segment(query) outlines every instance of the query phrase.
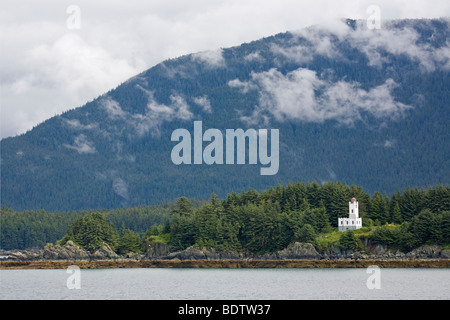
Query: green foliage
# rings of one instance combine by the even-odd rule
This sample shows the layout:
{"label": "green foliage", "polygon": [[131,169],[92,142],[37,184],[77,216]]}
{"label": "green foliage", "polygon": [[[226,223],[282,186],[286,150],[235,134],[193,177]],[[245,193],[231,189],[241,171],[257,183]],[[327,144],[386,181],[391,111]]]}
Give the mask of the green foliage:
{"label": "green foliage", "polygon": [[[82,106],[51,118],[22,135],[1,140],[1,198],[3,203],[17,211],[43,209],[50,212],[103,208],[110,209],[156,204],[183,196],[206,201],[214,191],[220,198],[227,199],[230,192],[253,189],[237,200],[246,203],[265,196],[276,197],[282,212],[303,211],[302,204],[318,208],[323,202],[332,227],[336,226],[337,217],[345,215],[349,193],[359,199],[361,217],[385,224],[394,213],[391,206],[386,208],[384,194],[391,194],[408,186],[426,186],[449,182],[450,176],[449,112],[450,90],[450,73],[446,69],[424,72],[420,63],[406,55],[394,54],[384,50],[373,51],[383,63],[379,66],[369,65],[365,51],[350,37],[329,37],[335,55],[324,55],[311,47],[311,59],[292,59],[276,52],[290,52],[301,46],[313,45],[309,38],[287,32],[222,50],[226,68],[209,68],[200,60],[188,55],[159,64]],[[284,117],[281,122],[269,112],[260,114],[272,127],[280,130],[280,169],[277,175],[261,177],[259,166],[195,165],[174,166],[169,155],[174,145],[170,138],[174,129],[185,128],[192,132],[192,122],[173,118],[169,121],[142,121],[138,126],[130,125],[132,119],[150,119],[148,103],[171,106],[174,95],[184,98],[194,120],[202,119],[205,127],[223,130],[230,128],[248,128],[242,117],[252,117],[256,106],[261,105],[261,94],[252,90],[244,91],[229,85],[232,80],[248,81],[252,76],[274,69],[285,75],[301,68],[312,70],[323,83],[344,81],[361,90],[373,93],[389,79],[397,85],[387,88],[393,102],[406,105],[404,117],[380,118],[361,110],[347,119],[356,121],[351,126],[331,120],[310,122]],[[422,191],[412,188],[404,193],[398,203],[401,214],[395,222],[409,221],[427,207],[434,213],[447,210],[449,198],[446,188],[442,186],[427,193],[429,198],[424,201]],[[404,20],[392,24],[393,32],[399,32],[407,26],[416,32],[420,43],[429,48],[447,48],[450,37],[448,22],[438,19],[430,21]],[[81,134],[96,151],[88,154],[72,148]],[[126,116],[111,116],[104,107],[106,98],[114,100]],[[212,113],[205,112],[195,101],[195,97],[207,96],[212,108]],[[19,230],[31,239],[47,231],[34,226]],[[301,179],[310,184],[290,184],[283,188],[275,187],[276,183],[286,184]],[[19,246],[43,245],[39,243],[26,242],[20,237],[15,240]],[[359,187],[338,185],[336,177],[344,184],[358,183]],[[315,180],[332,179],[333,183],[318,184]],[[371,198],[361,188],[370,194],[379,191],[380,197]],[[125,226],[142,234],[138,226]],[[236,204],[233,195],[227,205]],[[255,53],[259,59],[246,59]],[[152,92],[151,100],[146,92]]]}
{"label": "green foliage", "polygon": [[134,253],[138,253],[142,252],[142,240],[139,234],[131,230],[122,228],[120,233],[120,237],[118,243],[116,251],[119,254]]}
{"label": "green foliage", "polygon": [[374,243],[378,243],[382,244],[391,245],[397,244],[399,239],[399,226],[397,226],[384,225],[376,228],[374,232],[371,234],[370,238]]}
{"label": "green foliage", "polygon": [[347,250],[348,249],[355,251],[362,250],[364,249],[363,245],[360,239],[356,236],[355,237],[355,232],[351,230],[352,231],[347,231],[342,233],[338,242],[338,245],[342,248]]}
{"label": "green foliage", "polygon": [[316,241],[316,233],[313,227],[309,224],[304,224],[300,229],[298,233],[295,236],[295,240],[299,242],[309,243],[313,243],[313,245]]}
{"label": "green foliage", "polygon": [[193,207],[191,201],[186,197],[182,197],[177,200],[175,208],[172,210],[172,214],[177,214],[183,216],[188,216],[192,213],[193,209]]}
{"label": "green foliage", "polygon": [[93,252],[100,248],[105,244],[109,245],[114,251],[118,243],[119,236],[117,231],[113,225],[107,222],[105,214],[99,213],[93,213],[76,219],[66,234],[61,241],[61,245],[70,240],[87,250]]}
{"label": "green foliage", "polygon": [[[239,193],[232,192],[222,200],[215,194],[211,195],[209,202],[201,202],[183,197],[165,205],[111,210],[99,213],[87,211],[60,213],[48,213],[44,211],[15,212],[5,207],[1,207],[1,240],[4,249],[20,249],[56,241],[62,238],[62,242],[71,240],[93,251],[106,242],[119,253],[141,252],[145,244],[156,243],[171,244],[175,250],[182,250],[190,246],[205,247],[240,252],[266,253],[284,249],[293,241],[309,242],[322,247],[329,247],[331,243],[337,243],[346,248],[360,248],[358,237],[368,238],[376,243],[386,244],[407,251],[427,243],[435,243],[445,245],[450,244],[450,207],[449,200],[450,188],[440,186],[414,191],[416,201],[422,209],[411,217],[411,200],[411,189],[395,193],[391,199],[376,192],[372,198],[359,187],[328,182],[324,184],[294,182],[286,186],[280,185],[261,192],[252,189]],[[348,235],[336,231],[334,217],[348,215],[348,202],[356,193],[364,226]],[[369,216],[376,218],[379,227],[371,228],[374,224]],[[338,205],[339,201],[345,201],[343,206]],[[408,213],[401,211],[405,206]]]}
{"label": "green foliage", "polygon": [[[390,208],[392,203],[388,197],[375,193],[372,199],[358,187],[350,187],[337,183],[327,183],[322,186],[315,184],[294,183],[287,186],[280,185],[260,193],[252,189],[239,194],[231,193],[221,202],[213,194],[210,203],[192,211],[191,215],[173,214],[170,228],[171,232],[170,243],[178,249],[183,249],[193,245],[260,253],[273,252],[286,247],[293,241],[309,242],[320,245],[329,245],[329,241],[338,242],[343,248],[359,250],[363,247],[358,236],[368,237],[375,242],[396,246],[402,249],[411,249],[427,241],[433,241],[437,243],[447,243],[449,239],[443,235],[448,233],[448,227],[438,227],[439,224],[449,226],[448,214],[431,214],[434,218],[429,218],[430,212],[424,211],[410,223],[405,222],[401,225],[382,225],[382,222],[391,222]],[[352,197],[351,190],[358,194],[362,215],[374,217],[378,226],[374,232],[368,226],[351,232],[338,241],[343,234],[337,232],[335,237],[329,238],[317,237],[318,234],[327,234],[333,230],[331,216],[347,214],[348,199]],[[400,208],[400,203],[410,196],[398,193],[392,198],[395,203],[392,217],[401,221],[402,212],[397,212]],[[430,188],[420,192],[420,201],[426,203],[429,196],[435,189]],[[347,196],[345,200],[346,212],[342,214],[343,209],[337,205],[343,194]],[[436,205],[442,208],[447,208],[439,204],[440,200],[436,199]],[[442,190],[449,192],[449,188],[436,187]],[[326,203],[334,203],[334,206],[327,206]],[[368,220],[370,225],[371,218],[362,218]]]}
{"label": "green foliage", "polygon": [[154,244],[158,243],[163,244],[168,244],[170,238],[170,234],[164,233],[165,234],[153,235],[152,235],[146,238],[144,242],[147,246],[150,244]]}
{"label": "green foliage", "polygon": [[[3,206],[0,211],[0,242],[1,248],[6,250],[15,249],[25,249],[35,247],[44,247],[46,243],[54,243],[59,240],[62,239],[76,219],[95,212],[91,210],[79,211],[59,212],[51,213],[43,210],[18,212]],[[132,208],[125,208],[110,210],[102,210],[108,220],[118,229],[122,226],[142,235],[150,228],[154,225],[159,225],[167,222],[170,210],[175,206],[175,203],[167,203],[157,206],[143,206]]]}

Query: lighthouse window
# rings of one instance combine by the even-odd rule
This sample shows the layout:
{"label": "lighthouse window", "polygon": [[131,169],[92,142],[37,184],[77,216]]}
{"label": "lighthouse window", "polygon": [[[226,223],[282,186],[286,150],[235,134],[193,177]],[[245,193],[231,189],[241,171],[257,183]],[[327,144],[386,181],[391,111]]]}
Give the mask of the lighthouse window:
{"label": "lighthouse window", "polygon": [[352,209],[351,212],[352,213],[355,211]]}

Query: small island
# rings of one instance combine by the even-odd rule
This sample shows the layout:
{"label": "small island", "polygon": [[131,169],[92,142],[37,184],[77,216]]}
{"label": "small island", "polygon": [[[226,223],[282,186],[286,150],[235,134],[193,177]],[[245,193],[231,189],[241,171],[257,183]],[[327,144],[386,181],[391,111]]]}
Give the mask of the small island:
{"label": "small island", "polygon": [[[16,212],[2,206],[2,249],[0,253],[0,269],[56,269],[76,265],[81,268],[352,268],[374,266],[391,268],[400,267],[450,268],[450,234],[449,187],[439,186],[423,190],[408,189],[389,198],[377,192],[371,197],[359,187],[343,185],[339,183],[297,183],[278,187],[261,192],[254,190],[244,191],[240,194],[231,193],[222,201],[213,193],[208,203],[182,197],[165,206],[82,212],[57,213],[37,212]],[[58,240],[30,248],[19,248],[19,238],[27,236],[26,240],[42,241],[42,235],[50,235],[52,230]],[[38,227],[47,229],[42,234],[36,231]],[[27,233],[20,233],[24,226],[28,228]]]}

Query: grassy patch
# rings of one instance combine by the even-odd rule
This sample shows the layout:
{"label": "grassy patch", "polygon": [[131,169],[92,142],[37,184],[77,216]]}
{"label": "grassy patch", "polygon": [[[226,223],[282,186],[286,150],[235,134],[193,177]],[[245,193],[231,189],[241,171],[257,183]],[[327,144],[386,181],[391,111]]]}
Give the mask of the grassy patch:
{"label": "grassy patch", "polygon": [[168,244],[170,238],[170,234],[166,233],[168,234],[152,235],[147,238],[147,242],[150,243],[157,243]]}
{"label": "grassy patch", "polygon": [[[348,231],[341,232],[336,230],[332,232],[319,234],[316,238],[316,242],[319,247],[323,249],[329,249],[333,243],[337,243],[342,235],[343,234]],[[356,237],[363,238],[368,238],[374,231],[376,227],[364,227],[353,231]]]}

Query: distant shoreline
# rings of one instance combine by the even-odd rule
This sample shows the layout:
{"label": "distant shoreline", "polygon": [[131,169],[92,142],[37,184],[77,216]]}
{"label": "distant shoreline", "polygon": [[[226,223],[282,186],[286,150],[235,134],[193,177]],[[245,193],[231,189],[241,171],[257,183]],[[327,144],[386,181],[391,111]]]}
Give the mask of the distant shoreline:
{"label": "distant shoreline", "polygon": [[366,268],[373,265],[383,268],[450,268],[450,259],[428,259],[408,260],[390,259],[392,260],[350,259],[324,260],[311,260],[307,259],[303,260],[254,260],[250,259],[232,260],[181,260],[176,259],[172,260],[64,260],[32,261],[0,261],[0,270],[51,269],[66,269],[70,266],[76,265],[81,269],[107,269],[130,268],[237,268],[343,268]]}

